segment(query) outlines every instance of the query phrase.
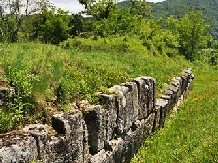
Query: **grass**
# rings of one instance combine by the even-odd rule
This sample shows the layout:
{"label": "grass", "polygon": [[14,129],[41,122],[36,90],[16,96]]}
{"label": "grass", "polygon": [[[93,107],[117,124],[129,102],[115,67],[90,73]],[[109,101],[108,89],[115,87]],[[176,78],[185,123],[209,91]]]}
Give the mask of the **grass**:
{"label": "grass", "polygon": [[181,109],[175,117],[171,117],[169,116],[166,122],[165,127],[158,131],[152,136],[148,139],[147,139],[134,157],[131,162],[134,163],[168,163],[175,162],[190,163],[209,162],[213,163],[218,162],[218,118],[217,114],[218,110],[218,71],[205,66],[198,65],[194,70],[195,77],[193,90],[189,94],[188,99],[185,100],[183,105]]}
{"label": "grass", "polygon": [[[26,123],[50,123],[51,115],[58,111],[72,111],[70,103],[79,101],[85,99],[93,103],[97,103],[98,99],[95,92],[104,91],[108,88],[114,85],[129,81],[132,78],[140,76],[153,76],[157,81],[158,92],[161,93],[165,83],[169,83],[173,76],[178,76],[181,71],[188,67],[192,67],[191,63],[185,60],[182,56],[176,55],[170,58],[166,55],[157,54],[153,55],[138,41],[133,38],[120,38],[105,40],[96,40],[88,41],[84,44],[82,43],[77,45],[84,45],[77,48],[64,49],[58,46],[47,45],[35,43],[19,43],[6,45],[0,44],[0,80],[5,80],[9,82],[11,86],[15,87],[16,94],[15,101],[9,108],[1,110],[0,115],[1,126],[0,132],[2,132],[14,129]],[[90,44],[95,46],[90,48]],[[81,42],[82,40],[76,40]]]}
{"label": "grass", "polygon": [[[178,55],[171,57],[159,54],[155,56],[150,54],[145,48],[139,47],[139,43],[131,44],[132,40],[124,44],[124,50],[122,40],[111,40],[116,42],[111,43],[108,41],[106,50],[100,46],[92,48],[80,47],[82,49],[63,49],[57,46],[39,44],[35,43],[22,43],[6,45],[0,44],[0,79],[8,82],[15,88],[16,92],[15,103],[11,103],[8,108],[4,108],[0,109],[0,134],[21,127],[26,123],[50,123],[50,119],[51,115],[58,111],[72,111],[70,103],[86,99],[94,103],[98,102],[94,92],[101,91],[107,91],[108,87],[128,81],[135,77],[142,76],[153,76],[157,81],[158,95],[164,87],[164,83],[169,83],[174,76],[178,76],[181,71],[188,67],[192,67],[195,75],[194,86],[183,106],[179,112],[175,117],[168,117],[164,128],[154,133],[154,135],[147,139],[132,160],[132,163],[187,162],[218,162],[218,128],[216,124],[218,123],[217,113],[218,109],[218,76],[217,70],[201,62],[191,63],[187,61],[182,57]],[[88,43],[86,47],[91,47]],[[109,47],[114,47],[111,51]],[[118,45],[116,50],[116,44]]]}

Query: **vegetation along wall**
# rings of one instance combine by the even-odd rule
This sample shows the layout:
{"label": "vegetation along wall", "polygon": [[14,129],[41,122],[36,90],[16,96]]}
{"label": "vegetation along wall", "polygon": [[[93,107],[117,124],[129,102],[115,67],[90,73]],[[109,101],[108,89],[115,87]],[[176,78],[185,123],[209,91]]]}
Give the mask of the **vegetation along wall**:
{"label": "vegetation along wall", "polygon": [[[121,85],[116,85],[109,89],[108,93],[98,93],[100,98],[100,105],[94,106],[85,101],[81,101],[79,106],[74,113],[62,113],[53,115],[52,122],[52,127],[41,124],[31,124],[24,127],[22,131],[11,132],[0,136],[0,162],[4,163],[13,162],[20,162],[27,163],[32,162],[59,163],[67,162],[84,163],[110,163],[129,162],[133,155],[148,136],[159,127],[163,127],[166,116],[171,108],[177,105],[183,98],[191,88],[193,77],[192,70],[189,68],[182,72],[182,76],[173,78],[172,83],[166,87],[165,94],[156,99],[156,81],[151,77],[139,77]],[[4,104],[4,95],[7,91],[1,88],[1,103]]]}

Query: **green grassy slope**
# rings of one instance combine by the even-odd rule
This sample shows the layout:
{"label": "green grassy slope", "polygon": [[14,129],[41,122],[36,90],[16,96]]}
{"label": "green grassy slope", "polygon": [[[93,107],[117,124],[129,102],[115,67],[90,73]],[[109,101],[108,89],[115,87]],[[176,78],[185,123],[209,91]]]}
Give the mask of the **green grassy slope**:
{"label": "green grassy slope", "polygon": [[197,163],[202,162],[218,162],[218,103],[218,71],[208,68],[199,66],[194,68],[194,72],[195,76],[193,90],[189,93],[189,97],[185,100],[181,109],[174,118],[169,116],[164,128],[157,132],[145,142],[137,153],[132,160],[132,163],[164,163],[179,162],[188,163],[193,162]]}
{"label": "green grassy slope", "polygon": [[[184,69],[188,67],[192,67],[190,62],[186,61],[182,56],[177,55],[173,58],[163,55],[151,55],[137,40],[131,39],[124,44],[122,40],[115,39],[108,43],[103,45],[99,45],[100,40],[96,41],[99,48],[90,48],[96,44],[94,40],[82,50],[77,49],[65,50],[57,46],[47,45],[32,43],[21,43],[6,45],[0,45],[0,67],[1,71],[0,76],[0,80],[7,80],[16,90],[16,103],[11,105],[9,109],[0,110],[0,130],[3,131],[11,130],[24,123],[30,123],[38,122],[49,123],[49,118],[54,112],[62,110],[69,111],[71,102],[76,102],[85,99],[91,102],[98,102],[95,93],[99,91],[106,91],[108,87],[128,81],[132,78],[140,76],[151,76],[156,78],[159,92],[161,91],[165,83],[169,83],[173,76],[177,76]],[[101,48],[108,46],[105,50]]]}

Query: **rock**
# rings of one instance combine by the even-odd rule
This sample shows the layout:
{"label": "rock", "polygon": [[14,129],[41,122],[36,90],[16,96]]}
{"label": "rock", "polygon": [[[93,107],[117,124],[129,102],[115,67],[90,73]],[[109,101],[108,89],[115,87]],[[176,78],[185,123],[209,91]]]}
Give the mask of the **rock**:
{"label": "rock", "polygon": [[37,160],[41,160],[43,162],[49,162],[49,157],[48,152],[49,154],[48,137],[49,139],[48,135],[48,132],[46,128],[46,125],[40,124],[31,124],[29,125],[24,127],[23,130],[24,132],[29,133],[33,136],[36,141],[37,148],[38,154]]}
{"label": "rock", "polygon": [[114,94],[105,94],[101,93],[100,95],[99,93],[100,103],[105,111],[105,115],[106,133],[106,138],[105,142],[109,143],[108,142],[113,139],[113,138],[117,133],[117,117],[118,105],[116,99],[116,95]]}
{"label": "rock", "polygon": [[38,156],[36,141],[31,135],[26,134],[8,133],[10,134],[1,135],[0,138],[0,162],[3,163],[9,163],[14,162],[27,163],[31,162],[37,158]]}
{"label": "rock", "polygon": [[99,105],[95,106],[91,106],[84,114],[84,119],[86,123],[88,131],[88,143],[90,147],[90,152],[92,155],[98,153],[102,148],[103,150],[106,138],[106,129],[105,114],[105,110]]}
{"label": "rock", "polygon": [[123,142],[124,144],[123,139],[119,138],[117,139],[115,141],[115,139],[109,142],[108,145],[107,149],[103,149],[96,154],[97,155],[92,156],[89,163],[118,163],[122,162],[122,156]]}
{"label": "rock", "polygon": [[140,120],[148,117],[148,115],[152,112],[155,105],[156,93],[156,81],[151,77],[141,77],[133,79],[133,83],[134,81],[137,85],[138,89],[138,95],[139,109],[138,114],[139,112],[138,119]]}
{"label": "rock", "polygon": [[136,120],[138,119],[138,91],[136,83],[132,82],[131,82],[118,86],[118,85],[111,88],[109,89],[116,92],[117,94],[116,102],[117,104],[117,126],[117,135],[119,136],[125,134]]}
{"label": "rock", "polygon": [[51,149],[50,154],[56,153],[55,157],[54,155],[55,160],[51,160],[54,162],[56,160],[62,160],[60,161],[66,160],[70,160],[69,162],[81,163],[85,160],[88,160],[89,151],[88,148],[88,138],[87,129],[85,123],[83,119],[82,113],[78,113],[74,114],[73,113],[69,114],[57,114],[53,116],[52,121],[52,125],[59,135],[58,137],[51,137],[53,138],[51,142],[50,143]]}
{"label": "rock", "polygon": [[[165,119],[168,113],[169,109],[169,104],[167,100],[164,99],[166,98],[159,98],[161,99],[157,99],[156,102],[156,107],[160,107],[160,118],[159,125],[162,127],[164,127]],[[164,97],[163,95],[162,97]]]}

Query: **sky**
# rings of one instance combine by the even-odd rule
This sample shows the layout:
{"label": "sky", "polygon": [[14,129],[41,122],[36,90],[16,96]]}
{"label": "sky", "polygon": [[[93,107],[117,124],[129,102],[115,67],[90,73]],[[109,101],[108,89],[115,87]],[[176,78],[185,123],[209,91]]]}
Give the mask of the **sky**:
{"label": "sky", "polygon": [[[71,12],[72,13],[77,13],[83,10],[84,10],[84,6],[80,5],[78,0],[50,0],[55,6],[64,9],[62,10],[67,10]],[[147,0],[147,2],[161,2],[165,0],[163,0]]]}

